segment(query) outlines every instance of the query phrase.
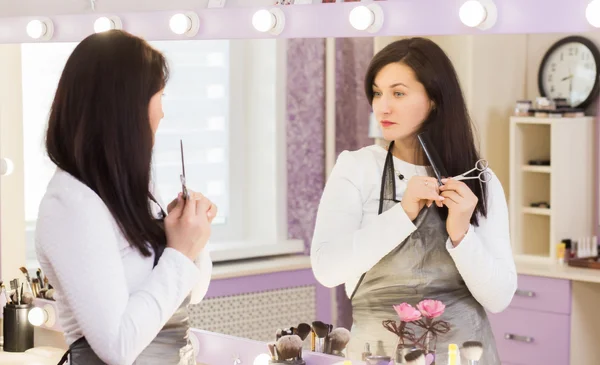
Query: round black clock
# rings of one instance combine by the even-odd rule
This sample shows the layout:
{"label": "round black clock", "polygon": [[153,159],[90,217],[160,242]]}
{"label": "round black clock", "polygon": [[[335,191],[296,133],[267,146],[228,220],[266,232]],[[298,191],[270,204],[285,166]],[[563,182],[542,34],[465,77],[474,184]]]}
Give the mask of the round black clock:
{"label": "round black clock", "polygon": [[598,94],[600,81],[599,77],[600,69],[600,52],[594,43],[588,39],[580,36],[570,36],[560,40],[553,44],[543,57],[538,74],[538,87],[541,95],[552,99],[563,98],[574,108],[586,108]]}

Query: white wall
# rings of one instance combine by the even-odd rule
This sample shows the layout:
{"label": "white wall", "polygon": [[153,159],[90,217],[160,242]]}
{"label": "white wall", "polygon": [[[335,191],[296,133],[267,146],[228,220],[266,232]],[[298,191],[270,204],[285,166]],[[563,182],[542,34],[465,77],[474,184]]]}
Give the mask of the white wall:
{"label": "white wall", "polygon": [[24,193],[24,181],[22,139],[23,134],[21,122],[22,118],[21,99],[22,92],[21,87],[21,58],[20,45],[0,45],[0,97],[0,157],[12,159],[15,168],[11,175],[0,177],[0,214],[2,218],[0,222],[0,279],[16,278],[20,273],[19,268],[25,264],[25,244],[24,203],[23,199]]}

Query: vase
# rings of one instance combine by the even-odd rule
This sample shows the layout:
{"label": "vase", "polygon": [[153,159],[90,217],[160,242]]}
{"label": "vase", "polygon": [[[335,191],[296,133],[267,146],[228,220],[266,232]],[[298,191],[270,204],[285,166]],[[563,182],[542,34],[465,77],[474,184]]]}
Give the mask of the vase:
{"label": "vase", "polygon": [[430,365],[435,365],[436,343],[437,345],[437,336],[430,331],[428,330],[425,336],[423,350],[425,353],[426,357],[433,357],[433,361]]}

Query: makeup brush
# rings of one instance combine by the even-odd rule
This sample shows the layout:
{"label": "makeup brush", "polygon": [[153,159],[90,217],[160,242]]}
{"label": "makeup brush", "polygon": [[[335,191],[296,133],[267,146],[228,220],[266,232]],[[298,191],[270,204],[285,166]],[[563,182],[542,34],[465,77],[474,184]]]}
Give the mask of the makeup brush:
{"label": "makeup brush", "polygon": [[465,358],[468,362],[468,365],[477,365],[483,353],[483,347],[481,342],[477,341],[465,341],[462,346],[461,356]]}
{"label": "makeup brush", "polygon": [[49,300],[54,300],[55,298],[55,289],[51,288],[53,289],[48,289],[45,293],[45,298]]}
{"label": "makeup brush", "polygon": [[28,284],[29,290],[30,291],[32,291],[31,284],[31,278],[30,278],[28,270],[24,267],[20,267],[20,270],[24,275]]}
{"label": "makeup brush", "polygon": [[302,341],[299,336],[295,335],[287,335],[281,337],[276,344],[276,349],[278,356],[278,360],[285,360],[298,358],[301,355]]}
{"label": "makeup brush", "polygon": [[34,296],[35,297],[39,297],[39,282],[37,278],[33,278],[32,281],[32,292]]}
{"label": "makeup brush", "polygon": [[333,330],[327,335],[327,341],[329,344],[328,353],[340,356],[343,356],[342,352],[350,340],[350,331],[345,328],[341,327]]}
{"label": "makeup brush", "polygon": [[317,351],[322,352],[324,351],[324,347],[323,340],[327,335],[329,332],[329,325],[328,325],[323,322],[319,321],[315,321],[313,322],[312,323],[312,327],[314,332],[319,339],[319,343]]}
{"label": "makeup brush", "polygon": [[29,292],[24,292],[21,299],[23,305],[24,304],[30,304],[32,303],[34,298],[33,296],[34,295]]}
{"label": "makeup brush", "polygon": [[311,327],[309,324],[305,323],[300,323],[296,329],[296,333],[303,341],[307,338],[311,331]]}
{"label": "makeup brush", "polygon": [[275,345],[274,343],[269,343],[267,344],[268,348],[271,358],[271,360],[277,360],[276,354]]}
{"label": "makeup brush", "polygon": [[1,282],[0,287],[1,289],[4,293],[6,300],[7,304],[12,302],[9,295],[4,284],[2,283]]}
{"label": "makeup brush", "polygon": [[42,272],[40,268],[38,268],[36,272],[36,275],[39,281],[41,289],[44,289],[44,282],[42,276]]}
{"label": "makeup brush", "polygon": [[409,353],[404,357],[407,365],[425,365],[426,361],[424,353],[422,350],[414,350]]}

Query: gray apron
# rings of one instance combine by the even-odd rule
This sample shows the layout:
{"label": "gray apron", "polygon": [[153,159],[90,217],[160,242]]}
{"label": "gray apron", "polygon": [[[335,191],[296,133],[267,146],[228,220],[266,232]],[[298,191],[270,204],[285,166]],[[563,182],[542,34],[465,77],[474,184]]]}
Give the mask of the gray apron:
{"label": "gray apron", "polygon": [[[135,361],[133,365],[196,365],[193,348],[188,337],[189,321],[187,306],[190,300],[189,294],[188,296],[150,344],[145,348]],[[68,364],[73,365],[106,365],[94,352],[85,338],[81,338],[72,344],[67,352],[59,364],[67,364],[66,359],[69,358]]]}
{"label": "gray apron", "polygon": [[[351,298],[353,314],[352,336],[348,348],[348,358],[360,359],[366,343],[370,344],[372,354],[377,355],[385,355],[395,359],[398,337],[384,328],[382,324],[384,320],[399,320],[393,306],[405,302],[415,306],[423,299],[441,300],[446,306],[445,311],[440,318],[450,323],[452,329],[436,339],[436,364],[442,365],[447,363],[448,343],[456,343],[459,347],[466,341],[473,340],[482,342],[484,350],[480,365],[500,365],[494,337],[485,311],[472,295],[463,280],[445,246],[448,236],[444,221],[440,216],[438,207],[434,205],[422,209],[414,222],[416,230],[365,274],[358,283]],[[380,197],[379,215],[399,202],[395,197],[395,180],[391,150],[393,142],[389,148],[384,169]],[[412,325],[417,337],[423,334],[422,330]]]}
{"label": "gray apron", "polygon": [[[196,365],[194,354],[193,347],[189,339],[189,317],[187,307],[189,305],[191,296],[188,295],[150,344],[145,348],[133,363],[135,365]],[[94,352],[85,338],[84,336],[73,343],[58,364],[83,365],[106,365]],[[160,211],[158,220],[163,221],[166,214],[154,197],[150,193],[150,199],[160,207]],[[156,266],[164,248],[158,250],[155,255],[154,266]]]}

